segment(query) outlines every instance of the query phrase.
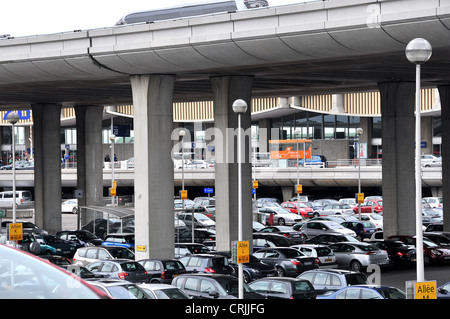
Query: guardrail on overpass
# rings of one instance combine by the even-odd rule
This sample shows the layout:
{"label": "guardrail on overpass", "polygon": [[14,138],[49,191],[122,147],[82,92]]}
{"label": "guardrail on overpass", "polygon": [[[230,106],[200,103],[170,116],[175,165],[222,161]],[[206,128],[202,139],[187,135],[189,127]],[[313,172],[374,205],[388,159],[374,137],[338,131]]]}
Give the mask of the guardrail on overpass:
{"label": "guardrail on overpass", "polygon": [[[299,173],[301,185],[308,186],[340,187],[349,186],[357,186],[359,174],[357,165],[350,166],[348,165],[330,167],[331,165],[326,168],[304,167],[299,167]],[[259,167],[254,167],[253,171],[261,186],[291,186],[296,184],[297,178],[297,168],[293,167],[287,168]],[[214,186],[215,180],[215,169],[184,169],[184,181],[186,186]],[[368,187],[378,187],[382,185],[382,169],[381,165],[366,166],[362,165],[360,169],[361,179],[361,185]],[[424,187],[442,187],[442,171],[441,167],[422,168],[423,183]],[[114,175],[118,187],[128,187],[134,185],[134,169],[125,169],[114,169]],[[34,175],[33,171],[16,171],[16,187],[34,187]],[[63,187],[77,187],[77,170],[73,168],[67,169],[62,169],[62,174],[61,178]],[[12,187],[12,171],[0,171],[0,187]],[[111,184],[111,169],[103,169],[103,185],[108,188]],[[183,178],[181,169],[175,169],[174,174],[175,186],[180,186]]]}

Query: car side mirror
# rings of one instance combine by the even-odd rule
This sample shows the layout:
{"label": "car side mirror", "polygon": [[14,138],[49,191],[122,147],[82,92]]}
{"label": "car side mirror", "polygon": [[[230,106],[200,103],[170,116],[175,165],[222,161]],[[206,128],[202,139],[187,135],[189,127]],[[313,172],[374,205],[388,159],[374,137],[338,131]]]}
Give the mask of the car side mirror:
{"label": "car side mirror", "polygon": [[216,291],[210,291],[209,290],[208,295],[214,297],[212,298],[217,299],[219,297],[219,293]]}
{"label": "car side mirror", "polygon": [[447,290],[443,288],[439,288],[438,291],[438,292],[442,294],[446,294],[449,292]]}

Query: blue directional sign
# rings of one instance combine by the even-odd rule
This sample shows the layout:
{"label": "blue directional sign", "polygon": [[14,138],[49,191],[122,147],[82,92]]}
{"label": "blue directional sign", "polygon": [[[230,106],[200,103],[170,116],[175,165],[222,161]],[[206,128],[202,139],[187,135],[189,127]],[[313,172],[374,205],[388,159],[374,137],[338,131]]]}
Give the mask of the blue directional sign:
{"label": "blue directional sign", "polygon": [[207,194],[209,193],[210,194],[214,193],[213,192],[213,188],[204,188],[204,193]]}

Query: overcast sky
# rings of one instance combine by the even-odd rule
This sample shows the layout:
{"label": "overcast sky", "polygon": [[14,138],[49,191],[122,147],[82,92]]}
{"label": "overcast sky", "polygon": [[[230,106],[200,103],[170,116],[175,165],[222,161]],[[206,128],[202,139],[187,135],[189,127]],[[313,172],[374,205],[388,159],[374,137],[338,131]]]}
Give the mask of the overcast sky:
{"label": "overcast sky", "polygon": [[[79,0],[75,1],[57,0],[23,0],[19,1],[6,1],[0,10],[0,35],[8,34],[12,36],[17,37],[41,34],[47,34],[78,30],[83,30],[107,27],[112,26],[124,15],[131,12],[150,9],[160,7],[166,7],[178,4],[192,2],[198,2],[203,0],[166,0],[162,1],[150,0]],[[269,5],[273,6],[304,2],[303,0],[268,0]]]}

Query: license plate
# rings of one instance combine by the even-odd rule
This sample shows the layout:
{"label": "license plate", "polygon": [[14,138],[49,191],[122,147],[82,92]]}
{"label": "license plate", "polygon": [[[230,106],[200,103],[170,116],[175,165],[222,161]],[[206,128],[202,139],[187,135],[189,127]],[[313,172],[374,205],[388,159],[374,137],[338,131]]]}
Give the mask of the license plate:
{"label": "license plate", "polygon": [[327,258],[326,257],[325,262],[331,262],[332,260],[332,258]]}
{"label": "license plate", "polygon": [[313,263],[311,262],[304,262],[304,265],[311,265]]}

